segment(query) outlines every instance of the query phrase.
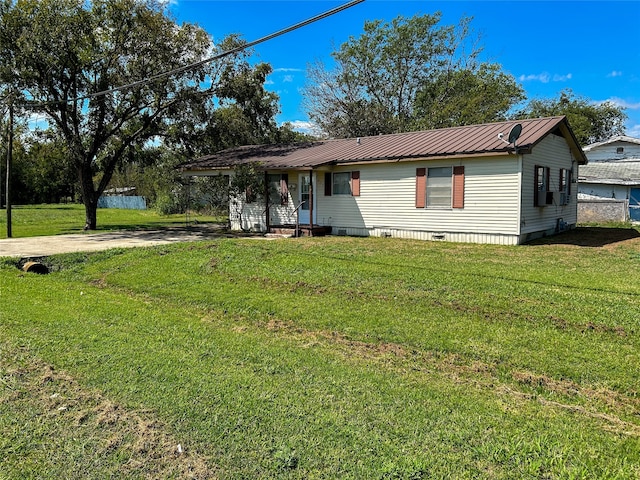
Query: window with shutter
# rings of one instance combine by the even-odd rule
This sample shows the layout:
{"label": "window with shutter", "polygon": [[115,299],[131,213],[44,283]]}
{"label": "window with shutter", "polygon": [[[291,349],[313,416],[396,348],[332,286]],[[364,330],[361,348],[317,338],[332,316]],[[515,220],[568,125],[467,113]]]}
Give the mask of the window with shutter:
{"label": "window with shutter", "polygon": [[343,195],[360,196],[360,171],[353,171],[351,172],[339,172],[331,173],[329,172],[325,173],[325,196],[338,195]]}

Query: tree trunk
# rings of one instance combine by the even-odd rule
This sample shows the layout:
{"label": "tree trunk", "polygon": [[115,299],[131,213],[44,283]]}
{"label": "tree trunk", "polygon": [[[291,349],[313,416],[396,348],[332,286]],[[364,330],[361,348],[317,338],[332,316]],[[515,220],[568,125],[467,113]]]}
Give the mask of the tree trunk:
{"label": "tree trunk", "polygon": [[97,230],[97,200],[89,202],[85,199],[84,201],[85,209],[85,216],[86,218],[85,223],[84,230]]}
{"label": "tree trunk", "polygon": [[92,173],[89,162],[85,162],[82,166],[79,171],[82,194],[82,200],[85,207],[85,221],[84,230],[96,230],[97,226],[97,205],[99,196],[94,188]]}

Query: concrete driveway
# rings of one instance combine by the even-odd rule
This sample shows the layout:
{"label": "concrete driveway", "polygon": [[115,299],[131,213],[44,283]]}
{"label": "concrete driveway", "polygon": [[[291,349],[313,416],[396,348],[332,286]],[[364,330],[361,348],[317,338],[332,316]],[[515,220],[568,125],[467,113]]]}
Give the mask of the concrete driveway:
{"label": "concrete driveway", "polygon": [[38,258],[56,254],[89,251],[98,251],[113,248],[120,248],[148,246],[191,241],[206,240],[223,237],[231,237],[248,236],[228,232],[220,225],[207,225],[182,228],[170,228],[158,230],[122,231],[99,233],[91,233],[4,239],[0,240],[0,257]]}

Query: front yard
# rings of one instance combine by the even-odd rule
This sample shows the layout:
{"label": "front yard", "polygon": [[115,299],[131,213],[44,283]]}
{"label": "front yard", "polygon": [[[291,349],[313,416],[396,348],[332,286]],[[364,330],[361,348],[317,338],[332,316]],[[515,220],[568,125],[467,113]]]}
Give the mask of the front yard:
{"label": "front yard", "polygon": [[0,478],[253,478],[634,478],[640,477],[640,233],[636,230],[584,228],[544,243],[515,247],[336,237],[260,241],[227,239],[134,250],[48,257],[52,273],[43,277],[22,272],[7,258],[0,269],[0,452]]}

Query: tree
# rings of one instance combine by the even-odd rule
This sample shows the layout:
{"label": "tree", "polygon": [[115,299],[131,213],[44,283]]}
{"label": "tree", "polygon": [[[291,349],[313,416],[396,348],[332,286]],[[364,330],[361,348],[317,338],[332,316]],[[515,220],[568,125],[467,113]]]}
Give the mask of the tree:
{"label": "tree", "polygon": [[511,75],[502,72],[500,65],[484,63],[476,66],[442,72],[423,86],[416,96],[415,107],[415,128],[420,129],[431,129],[485,123],[506,120],[510,109],[519,102],[525,99],[524,91]]}
{"label": "tree", "polygon": [[212,43],[204,31],[191,24],[177,25],[163,13],[161,4],[153,0],[92,0],[3,0],[0,4],[0,56],[4,59],[0,71],[0,85],[20,93],[23,102],[35,110],[44,113],[66,144],[68,158],[78,176],[86,214],[85,229],[96,229],[96,211],[98,199],[108,184],[117,166],[126,160],[128,150],[145,143],[166,131],[175,120],[198,108],[204,98],[201,86],[211,69],[206,63],[105,95],[95,94],[150,77],[161,72],[182,68],[209,57],[213,51]]}
{"label": "tree", "polygon": [[15,166],[21,170],[14,170],[14,180],[20,182],[21,186],[13,190],[16,203],[22,204],[55,203],[68,199],[73,199],[76,189],[77,179],[72,167],[67,160],[68,154],[66,145],[63,140],[49,134],[52,132],[44,132],[38,135],[32,134],[27,136],[25,143],[26,151],[23,155],[15,159]]}
{"label": "tree", "polygon": [[625,131],[624,123],[627,117],[623,107],[617,106],[611,102],[596,103],[589,99],[575,94],[570,89],[560,92],[558,99],[532,99],[525,108],[516,114],[514,118],[533,118],[562,115],[566,115],[579,144],[583,146],[602,141],[617,135],[623,135]]}
{"label": "tree", "polygon": [[470,32],[470,18],[462,18],[458,25],[440,26],[441,13],[406,18],[401,16],[388,23],[377,21],[366,21],[363,34],[357,38],[351,38],[332,54],[336,68],[328,71],[323,64],[317,63],[309,67],[310,84],[305,88],[305,102],[311,119],[331,137],[345,137],[397,132],[477,121],[489,121],[503,116],[512,105],[523,98],[522,90],[511,76],[501,72],[497,65],[480,63],[477,58],[481,52]]}
{"label": "tree", "polygon": [[[176,123],[166,141],[177,150],[183,151],[188,159],[217,152],[223,149],[252,144],[290,143],[307,139],[304,135],[294,132],[290,124],[277,126],[275,118],[280,111],[278,95],[265,89],[266,78],[272,71],[272,67],[267,63],[250,64],[248,60],[253,52],[249,50],[243,50],[233,63],[229,62],[220,66],[216,75],[216,84],[212,89],[217,101],[203,104],[199,112],[184,117],[184,123]],[[246,42],[236,35],[230,35],[219,46],[223,51],[241,48]]]}

